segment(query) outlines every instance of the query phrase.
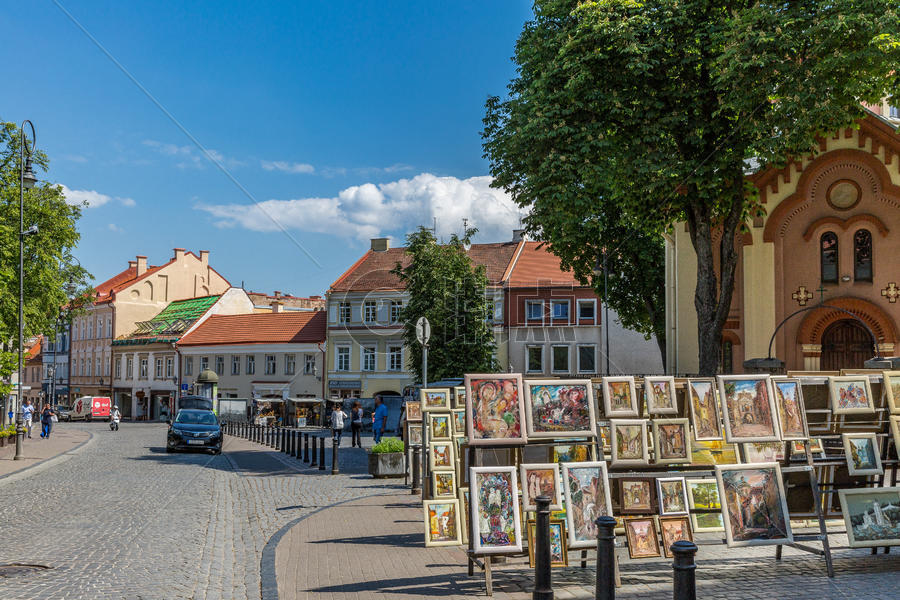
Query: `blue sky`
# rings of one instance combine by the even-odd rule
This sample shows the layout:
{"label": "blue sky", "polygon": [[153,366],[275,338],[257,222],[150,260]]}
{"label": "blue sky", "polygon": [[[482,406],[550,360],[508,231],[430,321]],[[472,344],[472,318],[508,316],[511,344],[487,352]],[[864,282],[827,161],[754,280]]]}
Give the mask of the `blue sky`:
{"label": "blue sky", "polygon": [[[52,157],[48,180],[65,185],[70,201],[89,200],[80,224],[82,238],[76,255],[99,281],[119,271],[137,254],[147,255],[152,265],[169,259],[173,247],[211,250],[211,263],[234,284],[258,291],[280,290],[298,295],[319,294],[368,247],[368,237],[391,236],[397,244],[415,225],[437,223],[439,234],[460,231],[463,216],[482,231],[477,241],[507,240],[520,214],[501,191],[491,190],[479,139],[485,97],[503,93],[515,70],[510,58],[523,23],[531,16],[531,3],[519,0],[435,2],[157,2],[149,3],[34,0],[0,10],[0,64],[4,64],[4,92],[0,97],[0,119],[19,122],[28,117],[36,124],[39,146]],[[253,200],[224,173],[59,9],[61,5],[213,155]]]}

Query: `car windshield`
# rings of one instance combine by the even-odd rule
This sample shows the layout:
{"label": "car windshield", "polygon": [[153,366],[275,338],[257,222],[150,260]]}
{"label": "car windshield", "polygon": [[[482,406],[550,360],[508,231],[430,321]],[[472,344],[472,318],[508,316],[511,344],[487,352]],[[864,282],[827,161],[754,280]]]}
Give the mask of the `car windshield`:
{"label": "car windshield", "polygon": [[175,423],[186,424],[215,425],[217,422],[215,415],[210,412],[179,411]]}

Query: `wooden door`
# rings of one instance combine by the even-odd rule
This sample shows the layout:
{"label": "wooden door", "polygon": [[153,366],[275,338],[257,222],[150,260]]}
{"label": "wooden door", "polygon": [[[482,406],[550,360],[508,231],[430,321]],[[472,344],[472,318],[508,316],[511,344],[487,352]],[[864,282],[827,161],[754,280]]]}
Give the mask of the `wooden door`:
{"label": "wooden door", "polygon": [[826,370],[855,369],[864,368],[865,361],[873,357],[872,339],[867,330],[854,320],[846,319],[834,323],[825,330],[822,337],[822,352],[820,362],[820,370]]}

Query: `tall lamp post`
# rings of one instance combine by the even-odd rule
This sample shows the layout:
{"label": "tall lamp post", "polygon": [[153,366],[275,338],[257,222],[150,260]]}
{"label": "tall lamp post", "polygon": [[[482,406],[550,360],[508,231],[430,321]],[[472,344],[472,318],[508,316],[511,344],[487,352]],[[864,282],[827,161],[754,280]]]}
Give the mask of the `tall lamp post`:
{"label": "tall lamp post", "polygon": [[[33,188],[38,181],[32,170],[32,156],[35,146],[36,136],[34,126],[30,120],[24,120],[21,127],[20,154],[20,198],[19,253],[18,344],[18,382],[16,430],[16,447],[14,460],[23,460],[22,447],[25,429],[22,410],[23,374],[24,318],[23,314],[24,292],[23,278],[24,262],[24,242],[25,236],[37,233],[37,226],[31,226],[28,231],[24,231],[24,190]],[[32,134],[31,146],[29,147],[25,130],[26,124],[31,128]]]}

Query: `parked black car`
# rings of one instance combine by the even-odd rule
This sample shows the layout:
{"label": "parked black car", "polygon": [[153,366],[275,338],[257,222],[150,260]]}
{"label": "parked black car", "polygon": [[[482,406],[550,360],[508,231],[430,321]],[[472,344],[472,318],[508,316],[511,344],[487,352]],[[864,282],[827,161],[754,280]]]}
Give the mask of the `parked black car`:
{"label": "parked black car", "polygon": [[167,438],[166,452],[189,449],[198,449],[211,451],[215,454],[220,454],[222,450],[222,433],[217,417],[212,411],[195,409],[182,409],[177,414],[174,422],[170,422]]}

